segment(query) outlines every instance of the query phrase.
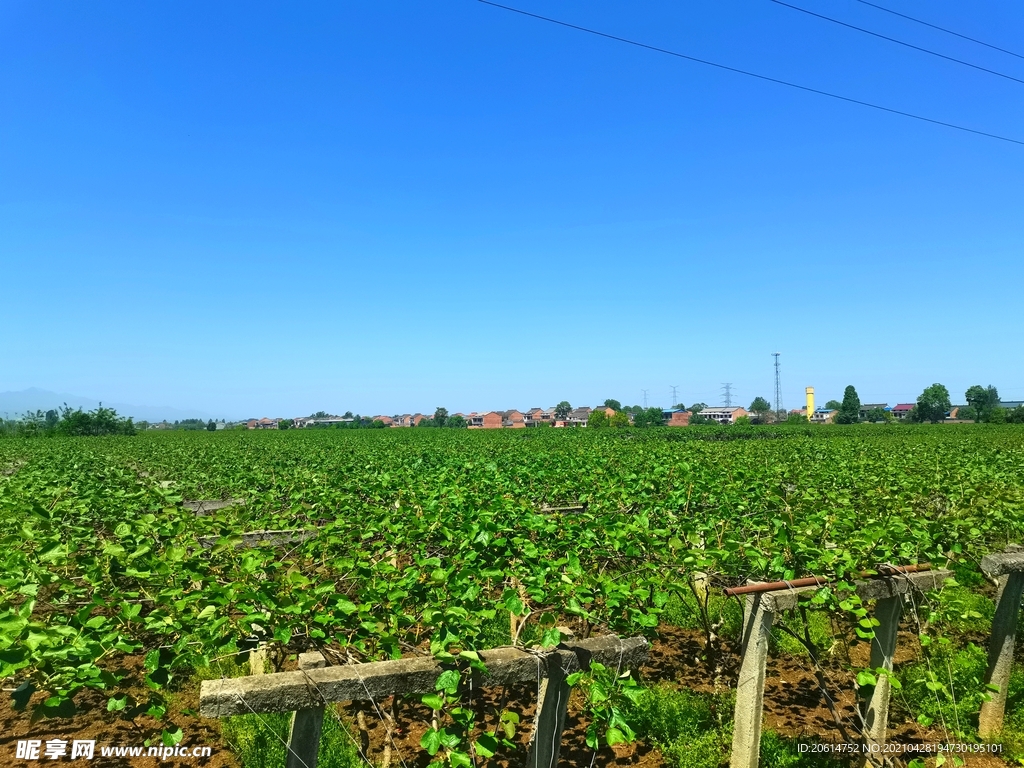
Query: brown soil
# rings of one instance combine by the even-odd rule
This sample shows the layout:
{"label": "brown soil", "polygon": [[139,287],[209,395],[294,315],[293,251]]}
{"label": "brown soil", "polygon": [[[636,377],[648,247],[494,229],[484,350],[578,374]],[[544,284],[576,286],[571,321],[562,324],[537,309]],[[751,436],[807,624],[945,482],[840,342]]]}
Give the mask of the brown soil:
{"label": "brown soil", "polygon": [[[100,758],[99,745],[132,746],[160,742],[161,725],[144,714],[132,720],[106,711],[106,696],[86,690],[76,700],[78,711],[73,719],[52,718],[31,724],[26,713],[13,711],[8,695],[0,698],[0,766],[33,764],[14,759],[18,739],[97,739],[97,750],[92,765],[119,768],[148,768],[201,765],[216,768],[242,768],[220,738],[218,722],[197,717],[199,684],[193,683],[173,696],[170,721],[184,732],[183,744],[214,747],[212,758],[175,757],[162,761],[154,757]],[[822,672],[832,704],[821,690],[809,657],[770,656],[766,675],[764,727],[786,737],[833,743],[853,741],[857,726],[854,677],[847,664],[837,658],[822,661]],[[390,750],[392,767],[424,768],[432,758],[419,746],[422,735],[430,726],[431,711],[421,703],[387,699],[377,709],[367,702],[337,706],[336,710],[373,764],[380,764]],[[648,682],[666,683],[705,693],[735,689],[740,660],[735,648],[725,646],[716,664],[717,681],[706,658],[703,636],[698,632],[663,626],[640,675]],[[600,749],[596,755],[585,744],[586,725],[581,698],[575,691],[569,702],[569,714],[562,744],[560,766],[661,768],[664,764],[659,752],[643,742]],[[517,749],[503,748],[488,765],[504,768],[524,766],[537,692],[533,686],[517,686],[507,690],[489,689],[477,693],[473,702],[480,731],[493,729],[503,708],[516,712],[521,720],[513,740]],[[889,741],[901,744],[943,743],[947,740],[941,731],[910,723],[893,723]],[[130,693],[140,699],[147,697],[140,657],[122,661],[130,683]],[[914,661],[920,648],[910,627],[901,629],[897,665]],[[968,768],[1005,768],[1006,762],[994,755],[970,755],[965,757]],[[869,644],[857,642],[849,650],[849,662],[856,667],[867,665]],[[29,708],[41,701],[43,694],[35,694]],[[293,661],[281,666],[294,669]]]}
{"label": "brown soil", "polygon": [[[213,749],[210,757],[170,757],[163,759],[148,756],[118,758],[101,756],[100,746],[143,746],[147,740],[153,745],[160,745],[163,726],[145,713],[129,720],[116,712],[107,712],[107,696],[100,692],[90,690],[82,691],[76,698],[77,713],[71,718],[47,718],[32,724],[28,713],[46,698],[45,694],[36,692],[25,711],[15,711],[9,694],[0,695],[0,766],[60,765],[65,761],[77,764],[109,768],[172,768],[201,765],[207,768],[240,768],[239,760],[222,744],[218,723],[192,714],[189,708],[196,708],[198,703],[198,684],[172,699],[168,721],[182,730],[183,738],[179,746],[208,746]],[[68,755],[58,760],[27,761],[16,759],[17,741],[30,739],[41,740],[60,739],[68,742]],[[123,658],[119,673],[127,674],[125,691],[140,700],[148,700],[149,690],[143,682],[144,671],[141,657]],[[70,745],[73,740],[96,740],[95,757],[92,761],[69,760]]]}

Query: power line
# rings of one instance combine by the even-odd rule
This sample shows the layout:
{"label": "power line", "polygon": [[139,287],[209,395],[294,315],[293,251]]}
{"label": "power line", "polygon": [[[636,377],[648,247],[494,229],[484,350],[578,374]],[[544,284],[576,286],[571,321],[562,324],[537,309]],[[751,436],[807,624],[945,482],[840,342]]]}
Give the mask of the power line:
{"label": "power line", "polygon": [[670,385],[672,392],[672,401],[671,405],[674,407],[678,402],[677,397],[677,393],[678,385]]}
{"label": "power line", "polygon": [[648,406],[648,389],[642,389],[644,408],[646,409]]}
{"label": "power line", "polygon": [[770,0],[774,3],[836,24],[928,54],[1010,80],[1024,84],[1024,80],[950,56],[878,33],[798,6],[793,5],[782,0]]}
{"label": "power line", "polygon": [[1004,48],[999,47],[954,31],[936,25],[890,9],[865,0],[856,0],[861,3],[914,22],[981,45],[1010,55],[1019,58],[1024,59],[1024,55],[1019,54]]}
{"label": "power line", "polygon": [[724,383],[722,386],[724,405],[729,408],[732,404],[732,383]]}
{"label": "power line", "polygon": [[608,39],[724,70],[808,92],[937,125],[1020,145],[1024,145],[1023,141],[891,108],[825,91],[699,58],[629,39],[613,35],[497,3],[490,0],[476,0],[480,3],[543,21]]}

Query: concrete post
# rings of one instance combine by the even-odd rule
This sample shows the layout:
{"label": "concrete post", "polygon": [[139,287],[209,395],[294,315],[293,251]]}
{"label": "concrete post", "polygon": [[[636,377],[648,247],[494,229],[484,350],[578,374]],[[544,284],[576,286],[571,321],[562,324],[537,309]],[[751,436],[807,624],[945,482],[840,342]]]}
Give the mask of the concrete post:
{"label": "concrete post", "polygon": [[762,723],[764,688],[769,641],[774,615],[769,602],[772,597],[752,594],[747,597],[744,612],[742,643],[742,659],[737,686],[734,720],[734,732],[730,768],[758,768],[759,746]]}
{"label": "concrete post", "polygon": [[265,667],[268,657],[266,646],[263,642],[249,652],[249,659],[250,675],[264,675],[266,671]]}
{"label": "concrete post", "polygon": [[[875,617],[879,622],[871,645],[870,664],[872,671],[881,668],[891,672],[896,648],[898,626],[902,612],[902,596],[896,596],[880,599],[876,602]],[[880,750],[876,752],[869,751],[876,746],[885,745],[890,699],[891,682],[888,676],[878,675],[876,684],[865,699],[865,724],[864,741],[869,750],[862,764],[882,764],[884,756]]]}
{"label": "concrete post", "polygon": [[[286,768],[316,768],[325,707],[317,707],[294,712],[288,739],[288,751],[286,759]],[[299,670],[322,668],[326,667],[326,661],[320,653],[304,653],[299,655]]]}
{"label": "concrete post", "polygon": [[1016,628],[1024,587],[1024,572],[1017,571],[1005,575],[1006,583],[1000,591],[996,612],[993,621],[989,652],[989,663],[984,683],[997,687],[999,691],[988,691],[992,698],[982,703],[979,719],[979,735],[986,739],[995,737],[1002,729],[1008,687],[1013,659]]}
{"label": "concrete post", "polygon": [[566,683],[565,662],[576,658],[573,654],[556,651],[547,655],[544,660],[546,675],[540,682],[537,712],[527,765],[531,768],[557,768],[559,758],[562,735],[565,724],[570,688]]}

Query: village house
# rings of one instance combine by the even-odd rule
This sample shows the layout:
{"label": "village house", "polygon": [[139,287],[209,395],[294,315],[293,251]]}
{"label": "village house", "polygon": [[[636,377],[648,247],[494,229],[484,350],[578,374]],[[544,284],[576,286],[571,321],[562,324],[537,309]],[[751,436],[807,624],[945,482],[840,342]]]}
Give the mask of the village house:
{"label": "village house", "polygon": [[526,415],[514,409],[512,410],[502,412],[503,420],[503,426],[511,428],[522,428],[526,427]]}
{"label": "village house", "polygon": [[247,429],[277,429],[279,422],[283,419],[272,419],[264,417],[258,420],[254,419],[247,420]]}
{"label": "village house", "polygon": [[734,424],[736,419],[749,415],[747,410],[741,407],[735,406],[722,406],[720,407],[706,407],[700,411],[700,415],[723,424]]}
{"label": "village house", "polygon": [[838,411],[834,409],[828,409],[823,407],[815,408],[815,410],[810,420],[813,423],[824,423],[828,424],[833,423],[835,418],[838,414]]}
{"label": "village house", "polygon": [[663,410],[663,418],[665,425],[675,427],[683,427],[688,426],[692,415],[690,411],[681,409]]}
{"label": "village house", "polygon": [[552,424],[554,417],[554,408],[550,409],[532,408],[527,412],[525,422],[526,426],[537,426],[541,424]]}
{"label": "village house", "polygon": [[904,403],[902,404],[898,404],[892,408],[891,412],[896,419],[901,420],[905,420],[916,404],[908,403]]}
{"label": "village house", "polygon": [[468,429],[497,429],[502,427],[504,419],[503,414],[495,411],[484,413],[479,413],[473,412],[466,417]]}
{"label": "village house", "polygon": [[861,404],[859,411],[859,418],[862,420],[866,420],[870,411],[878,409],[884,410],[888,409],[888,403],[882,403],[880,404],[876,403],[874,404]]}

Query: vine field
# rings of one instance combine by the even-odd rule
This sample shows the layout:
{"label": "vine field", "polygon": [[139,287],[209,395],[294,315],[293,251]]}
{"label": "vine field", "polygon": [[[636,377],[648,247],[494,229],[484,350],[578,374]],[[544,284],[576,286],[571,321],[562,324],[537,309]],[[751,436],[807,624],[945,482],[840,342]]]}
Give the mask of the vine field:
{"label": "vine field", "polygon": [[[134,437],[0,440],[0,677],[16,711],[34,722],[81,717],[82,701],[104,700],[106,710],[128,720],[144,716],[160,723],[165,744],[183,738],[171,700],[201,675],[261,642],[278,668],[299,652],[319,650],[334,663],[355,663],[427,653],[452,663],[499,644],[555,646],[563,634],[660,637],[670,618],[686,613],[705,656],[709,681],[722,674],[727,609],[707,596],[725,586],[819,575],[841,584],[881,566],[926,563],[953,567],[969,581],[981,558],[1024,535],[1024,430],[1010,426],[859,426],[618,431],[566,430],[445,431],[441,430],[313,431],[142,434]],[[315,531],[294,541],[239,546],[243,532]],[[606,717],[601,733],[632,734],[613,708],[597,706]],[[462,751],[439,736],[425,739],[453,765]],[[483,765],[490,741],[464,749]],[[494,732],[514,740],[509,717]]]}

